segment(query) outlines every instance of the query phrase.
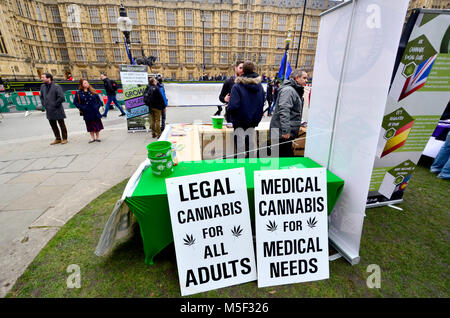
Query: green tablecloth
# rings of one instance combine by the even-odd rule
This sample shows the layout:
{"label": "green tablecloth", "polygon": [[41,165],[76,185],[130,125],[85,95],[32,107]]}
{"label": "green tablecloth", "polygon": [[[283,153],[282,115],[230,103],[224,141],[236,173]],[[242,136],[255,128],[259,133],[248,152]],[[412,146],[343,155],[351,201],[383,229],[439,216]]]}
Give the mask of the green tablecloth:
{"label": "green tablecloth", "polygon": [[[153,264],[153,258],[163,249],[171,243],[173,239],[165,181],[165,179],[153,175],[151,168],[147,168],[143,173],[131,197],[127,197],[125,201],[139,223],[145,254],[145,263],[149,265]],[[267,163],[268,158],[260,159],[229,159],[219,162],[216,160],[209,160],[190,162],[181,162],[175,169],[174,173],[169,178],[244,167],[245,171],[251,220],[254,226],[254,171],[274,169],[274,160],[276,160],[278,169],[301,168],[314,168],[322,166],[308,158],[300,157],[293,157],[291,158],[272,158],[272,163]],[[327,170],[327,180],[328,214],[330,214],[343,189],[344,181],[332,173]]]}

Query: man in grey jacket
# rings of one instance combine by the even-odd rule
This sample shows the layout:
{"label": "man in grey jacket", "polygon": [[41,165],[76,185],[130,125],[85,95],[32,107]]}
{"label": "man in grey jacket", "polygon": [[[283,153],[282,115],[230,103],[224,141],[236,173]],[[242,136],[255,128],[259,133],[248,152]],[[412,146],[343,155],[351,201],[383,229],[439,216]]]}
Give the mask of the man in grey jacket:
{"label": "man in grey jacket", "polygon": [[[46,115],[55,136],[55,140],[49,145],[62,144],[67,144],[67,130],[65,125],[64,118],[66,118],[65,112],[62,104],[64,101],[64,94],[63,90],[60,86],[53,82],[53,78],[52,74],[48,73],[44,73],[41,77],[42,84],[40,90],[40,97],[43,107],[45,107]],[[58,128],[58,123],[61,130],[61,134]]]}
{"label": "man in grey jacket", "polygon": [[303,107],[303,99],[304,87],[307,81],[307,75],[306,71],[299,69],[295,69],[291,74],[288,80],[284,81],[279,90],[274,112],[270,125],[270,133],[272,134],[278,132],[280,146],[278,147],[280,157],[293,157],[292,142],[297,137],[301,122]]}

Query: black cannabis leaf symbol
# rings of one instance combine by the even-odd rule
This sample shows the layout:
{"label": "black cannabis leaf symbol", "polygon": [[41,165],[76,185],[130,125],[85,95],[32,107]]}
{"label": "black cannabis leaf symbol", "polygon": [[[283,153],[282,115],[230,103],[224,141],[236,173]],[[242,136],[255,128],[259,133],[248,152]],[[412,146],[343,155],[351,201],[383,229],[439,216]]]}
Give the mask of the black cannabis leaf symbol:
{"label": "black cannabis leaf symbol", "polygon": [[195,244],[195,240],[192,234],[190,237],[187,233],[186,235],[186,237],[187,238],[183,239],[185,243],[184,244],[184,245],[191,246]]}
{"label": "black cannabis leaf symbol", "polygon": [[315,217],[313,218],[309,218],[307,222],[307,224],[310,228],[314,228],[316,226],[317,222],[316,218]]}
{"label": "black cannabis leaf symbol", "polygon": [[242,231],[243,231],[240,226],[240,224],[236,229],[236,227],[235,225],[231,231],[233,235],[233,236],[238,237],[242,235]]}
{"label": "black cannabis leaf symbol", "polygon": [[277,225],[274,220],[273,222],[271,221],[269,221],[269,224],[266,224],[267,230],[271,232],[273,232],[277,230]]}

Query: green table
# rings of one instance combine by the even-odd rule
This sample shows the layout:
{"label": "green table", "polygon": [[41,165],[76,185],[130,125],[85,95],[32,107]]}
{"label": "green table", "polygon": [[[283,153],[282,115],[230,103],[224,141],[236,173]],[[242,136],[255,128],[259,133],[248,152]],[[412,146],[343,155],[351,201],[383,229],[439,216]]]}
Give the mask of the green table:
{"label": "green table", "polygon": [[[171,225],[169,208],[166,189],[165,179],[153,175],[151,168],[147,168],[142,174],[140,179],[131,197],[127,197],[125,201],[129,208],[135,216],[139,224],[145,253],[145,263],[149,265],[153,265],[153,258],[168,245],[173,242],[173,237]],[[300,168],[316,168],[322,166],[308,158],[300,157],[293,157],[291,158],[272,158],[270,164],[267,158],[255,159],[229,159],[219,162],[216,160],[209,160],[186,162],[182,162],[176,167],[174,172],[169,178],[243,167],[245,168],[245,172],[251,220],[254,227],[254,171],[261,170],[274,170],[274,162],[279,169]],[[328,214],[330,214],[343,189],[344,181],[332,173],[327,170],[327,180]]]}

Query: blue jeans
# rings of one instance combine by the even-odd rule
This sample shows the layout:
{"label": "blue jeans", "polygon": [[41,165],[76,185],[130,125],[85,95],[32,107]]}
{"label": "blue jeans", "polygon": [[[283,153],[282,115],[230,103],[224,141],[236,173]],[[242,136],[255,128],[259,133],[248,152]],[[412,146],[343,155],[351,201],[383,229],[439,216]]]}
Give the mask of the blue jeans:
{"label": "blue jeans", "polygon": [[271,115],[273,111],[276,104],[276,97],[273,101],[273,102],[269,109],[268,114]]}
{"label": "blue jeans", "polygon": [[447,135],[446,140],[444,144],[441,148],[434,161],[430,169],[431,172],[435,173],[439,173],[437,177],[439,178],[446,179],[450,179],[450,130]]}
{"label": "blue jeans", "polygon": [[113,101],[114,103],[119,110],[120,110],[122,114],[125,114],[124,110],[122,108],[119,104],[118,99],[117,101],[116,95],[108,95],[107,98],[108,96],[107,102],[105,106],[105,110],[104,114],[101,115],[106,117],[109,110],[109,107]]}

